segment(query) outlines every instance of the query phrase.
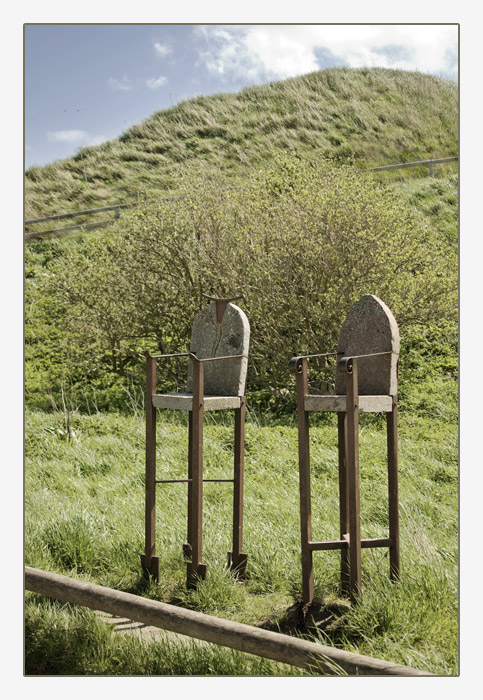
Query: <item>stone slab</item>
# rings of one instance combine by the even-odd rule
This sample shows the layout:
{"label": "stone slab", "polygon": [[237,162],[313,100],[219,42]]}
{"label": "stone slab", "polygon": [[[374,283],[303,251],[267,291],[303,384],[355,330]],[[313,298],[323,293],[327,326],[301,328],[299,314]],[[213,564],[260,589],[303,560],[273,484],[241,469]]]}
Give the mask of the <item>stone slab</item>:
{"label": "stone slab", "polygon": [[[250,328],[248,320],[244,312],[237,306],[229,302],[227,306],[220,324],[216,320],[216,306],[214,302],[204,307],[198,314],[193,323],[190,347],[190,351],[195,352],[200,359],[211,357],[221,357],[227,355],[248,355],[250,336]],[[248,357],[232,359],[204,363],[204,391],[206,395],[219,396],[243,396],[245,391]],[[193,378],[192,361],[189,365],[186,391],[191,394],[193,390]]]}
{"label": "stone slab", "polygon": [[[364,295],[350,310],[341,328],[337,350],[347,356],[390,351],[391,355],[362,359],[358,360],[358,389],[360,395],[397,395],[397,365],[399,354],[400,342],[398,326],[392,313],[383,301],[374,295]],[[339,395],[346,395],[346,379],[343,373],[337,372],[336,376],[335,393]]]}
{"label": "stone slab", "polygon": [[[189,393],[173,393],[171,394],[156,394],[152,396],[152,403],[154,407],[162,409],[182,410],[191,411],[193,402],[193,395]],[[204,411],[221,410],[236,409],[240,408],[241,400],[239,396],[208,396],[204,395]]]}
{"label": "stone slab", "polygon": [[[342,412],[346,410],[346,395],[310,395],[305,397],[304,402],[304,411],[325,411]],[[381,412],[392,412],[392,397],[388,395],[364,395],[359,397],[359,410],[362,412],[374,413]]]}

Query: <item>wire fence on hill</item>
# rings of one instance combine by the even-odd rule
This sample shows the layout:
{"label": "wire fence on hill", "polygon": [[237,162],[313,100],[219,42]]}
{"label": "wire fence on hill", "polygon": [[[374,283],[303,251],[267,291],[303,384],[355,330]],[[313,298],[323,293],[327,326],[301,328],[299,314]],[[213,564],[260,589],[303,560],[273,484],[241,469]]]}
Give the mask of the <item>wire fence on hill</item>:
{"label": "wire fence on hill", "polygon": [[[26,220],[24,224],[24,241],[41,240],[56,237],[62,237],[76,231],[82,230],[87,231],[103,228],[113,224],[120,216],[121,210],[135,207],[142,203],[180,200],[183,196],[172,196],[154,200],[142,200],[137,197],[135,203],[122,203],[96,208],[58,214]],[[114,215],[110,218],[66,226],[58,228],[45,229],[38,231],[27,231],[26,229],[36,224],[83,216],[92,216],[97,214],[112,211]],[[458,155],[446,158],[417,161],[381,166],[372,168],[370,172],[379,172],[411,167],[428,166],[430,176],[434,176],[434,165],[443,164],[458,160]],[[241,188],[231,187],[222,191],[227,191]]]}

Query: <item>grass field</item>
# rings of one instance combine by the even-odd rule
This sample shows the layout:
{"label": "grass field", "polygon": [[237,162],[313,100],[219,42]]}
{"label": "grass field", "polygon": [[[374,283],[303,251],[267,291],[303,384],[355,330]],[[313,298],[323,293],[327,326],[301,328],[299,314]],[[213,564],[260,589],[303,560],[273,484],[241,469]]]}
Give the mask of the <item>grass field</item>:
{"label": "grass field", "polygon": [[[458,558],[457,519],[457,433],[454,425],[443,420],[400,417],[400,498],[402,577],[397,586],[388,581],[388,560],[385,550],[363,550],[363,598],[354,608],[338,594],[339,556],[335,551],[315,554],[315,587],[317,600],[312,621],[301,622],[299,598],[301,589],[296,428],[291,420],[266,426],[252,415],[246,427],[245,550],[248,554],[248,582],[240,584],[225,566],[230,543],[231,487],[227,484],[206,484],[204,504],[204,561],[208,564],[207,578],[194,590],[186,590],[182,546],[186,539],[186,493],[183,484],[157,486],[157,552],[161,559],[160,584],[149,583],[141,574],[139,554],[143,549],[144,503],[144,436],[142,419],[112,414],[72,415],[69,438],[63,414],[26,412],[26,511],[25,532],[26,564],[237,621],[291,633],[303,633],[332,645],[444,675],[457,673]],[[204,652],[160,644],[154,654],[137,641],[115,639],[92,614],[27,594],[26,673],[131,674],[168,674],[233,675],[283,675],[300,671],[211,646]],[[381,420],[362,417],[360,438],[362,537],[381,537],[388,531],[385,465],[385,433]],[[338,536],[336,425],[330,421],[313,426],[311,433],[314,538],[329,539]],[[186,476],[187,429],[180,421],[164,411],[158,430],[158,478]],[[233,428],[229,414],[218,421],[206,420],[205,477],[230,476]]]}

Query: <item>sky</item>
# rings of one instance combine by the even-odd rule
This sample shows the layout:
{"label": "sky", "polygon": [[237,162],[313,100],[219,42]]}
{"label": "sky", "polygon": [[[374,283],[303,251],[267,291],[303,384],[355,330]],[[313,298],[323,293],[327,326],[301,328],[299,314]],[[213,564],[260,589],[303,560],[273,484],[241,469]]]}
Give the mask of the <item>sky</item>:
{"label": "sky", "polygon": [[119,136],[130,127],[160,110],[166,109],[195,96],[238,91],[247,86],[280,80],[331,67],[383,67],[419,71],[452,80],[458,80],[458,24],[150,24],[26,24],[24,30],[25,167],[41,165],[74,155],[82,147],[101,143]]}

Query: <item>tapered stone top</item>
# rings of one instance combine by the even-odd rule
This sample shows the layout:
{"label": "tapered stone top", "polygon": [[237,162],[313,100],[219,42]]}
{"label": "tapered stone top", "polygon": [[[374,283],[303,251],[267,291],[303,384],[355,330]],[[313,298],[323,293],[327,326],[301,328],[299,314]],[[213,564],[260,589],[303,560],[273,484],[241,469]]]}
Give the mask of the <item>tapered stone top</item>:
{"label": "tapered stone top", "polygon": [[[376,295],[364,295],[350,310],[341,328],[337,350],[346,356],[350,356],[389,351],[393,354],[358,360],[358,389],[360,395],[390,395],[395,396],[397,392],[397,366],[400,345],[399,330],[395,319],[389,308]],[[346,393],[346,376],[342,373],[337,371],[335,391],[337,395]]]}
{"label": "tapered stone top", "polygon": [[[217,322],[215,303],[210,303],[201,310],[195,318],[193,325],[190,346],[190,351],[195,352],[199,359],[241,354],[248,355],[250,335],[250,328],[248,320],[244,312],[236,305],[229,303],[225,310],[221,323]],[[205,395],[230,396],[243,396],[245,391],[248,358],[230,359],[204,363],[204,391]],[[187,392],[191,393],[193,389],[193,376],[191,361],[188,372]]]}

